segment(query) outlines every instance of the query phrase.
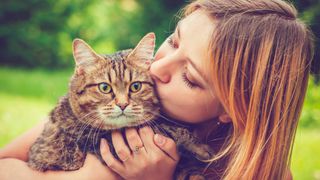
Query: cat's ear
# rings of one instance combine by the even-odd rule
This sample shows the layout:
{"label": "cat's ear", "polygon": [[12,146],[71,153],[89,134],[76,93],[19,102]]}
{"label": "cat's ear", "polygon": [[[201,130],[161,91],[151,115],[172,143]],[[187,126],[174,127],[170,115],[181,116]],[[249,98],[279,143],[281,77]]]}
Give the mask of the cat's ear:
{"label": "cat's ear", "polygon": [[132,63],[140,67],[148,69],[149,68],[154,57],[153,57],[155,46],[155,40],[156,38],[154,33],[149,33],[143,37],[135,48],[128,56],[129,61],[133,61],[130,63]]}
{"label": "cat's ear", "polygon": [[73,42],[73,55],[75,60],[77,73],[78,72],[89,72],[96,64],[99,60],[104,59],[96,53],[86,42],[80,39],[75,39]]}

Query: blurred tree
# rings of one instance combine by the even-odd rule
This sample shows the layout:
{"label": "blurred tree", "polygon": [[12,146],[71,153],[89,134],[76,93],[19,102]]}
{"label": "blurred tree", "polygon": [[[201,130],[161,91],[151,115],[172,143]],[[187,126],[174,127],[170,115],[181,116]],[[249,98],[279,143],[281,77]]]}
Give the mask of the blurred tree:
{"label": "blurred tree", "polygon": [[300,13],[300,17],[309,25],[315,36],[315,56],[311,66],[312,72],[314,74],[316,82],[320,83],[320,1],[318,0],[293,0],[294,3]]}
{"label": "blurred tree", "polygon": [[[171,33],[177,20],[177,12],[187,2],[179,0],[107,0],[103,1],[99,0],[30,0],[26,1],[16,0],[1,0],[0,5],[0,64],[5,65],[31,67],[35,67],[58,68],[73,65],[71,46],[73,38],[81,38],[85,40],[96,49],[98,53],[110,53],[119,49],[132,48],[144,34],[152,31],[156,33],[158,46]],[[294,2],[300,13],[301,18],[310,25],[316,37],[316,55],[312,65],[313,72],[319,77],[320,46],[319,42],[320,32],[320,0],[295,0]]]}
{"label": "blurred tree", "polygon": [[27,1],[11,0],[1,1],[0,10],[0,45],[1,47],[0,52],[1,64],[6,64],[15,66],[38,67],[43,66],[48,67],[65,65],[64,62],[59,60],[61,58],[57,52],[61,43],[57,37],[62,30],[63,32],[65,24],[69,17],[73,12],[74,8],[72,2],[66,3],[62,0],[31,0]]}
{"label": "blurred tree", "polygon": [[0,64],[4,65],[30,67],[45,67],[49,68],[69,66],[73,63],[72,59],[71,46],[72,39],[79,37],[86,40],[101,52],[109,53],[118,49],[133,47],[144,34],[150,31],[154,31],[159,36],[158,40],[162,41],[166,35],[163,31],[168,29],[172,16],[183,3],[183,1],[173,1],[165,0],[161,1],[143,0],[119,0],[103,1],[93,0],[89,1],[83,0],[31,0],[27,1],[13,0],[5,0],[0,2]]}

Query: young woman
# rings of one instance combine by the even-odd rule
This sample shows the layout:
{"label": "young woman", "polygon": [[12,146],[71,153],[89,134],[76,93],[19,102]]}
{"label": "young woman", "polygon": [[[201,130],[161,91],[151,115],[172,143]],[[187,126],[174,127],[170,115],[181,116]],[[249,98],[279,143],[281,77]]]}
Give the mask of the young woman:
{"label": "young woman", "polygon": [[[166,114],[172,118],[181,121],[194,124],[196,132],[218,151],[216,155],[210,162],[210,166],[205,172],[210,179],[281,179],[290,178],[288,171],[294,137],[307,86],[310,64],[312,57],[312,34],[308,29],[297,17],[297,13],[293,6],[280,0],[200,0],[190,3],[184,10],[184,16],[177,26],[176,30],[162,45],[156,53],[155,62],[151,65],[150,72],[154,78]],[[137,130],[133,129],[126,129],[126,137],[129,142],[129,147],[124,143],[124,139],[119,132],[113,132],[112,137],[113,143],[121,161],[116,160],[111,154],[105,141],[101,141],[101,152],[108,167],[103,166],[98,160],[91,156],[87,157],[84,167],[77,171],[69,172],[55,172],[39,173],[28,168],[23,160],[26,160],[28,148],[44,127],[40,126],[22,136],[2,150],[1,157],[12,157],[20,159],[4,159],[0,161],[0,177],[11,179],[15,177],[46,178],[113,179],[123,178],[128,179],[171,179],[176,165],[179,159],[174,142],[170,139],[156,134],[148,127]],[[137,151],[134,147],[140,147]]]}

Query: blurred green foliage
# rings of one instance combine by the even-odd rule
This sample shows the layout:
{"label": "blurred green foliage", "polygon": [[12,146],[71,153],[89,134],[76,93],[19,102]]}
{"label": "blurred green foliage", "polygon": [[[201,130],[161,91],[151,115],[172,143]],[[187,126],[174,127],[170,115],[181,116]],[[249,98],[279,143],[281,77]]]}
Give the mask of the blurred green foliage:
{"label": "blurred green foliage", "polygon": [[309,82],[307,91],[307,95],[306,95],[303,107],[303,110],[301,115],[299,127],[310,128],[316,127],[316,128],[320,127],[320,85],[316,85],[314,81],[312,80],[312,76]]}
{"label": "blurred green foliage", "polygon": [[315,40],[315,55],[314,59],[312,63],[311,70],[313,73],[315,77],[316,82],[320,83],[320,1],[318,0],[294,0],[291,2],[293,2],[300,13],[300,15],[301,19],[309,25],[315,36],[314,38]]}
{"label": "blurred green foliage", "polygon": [[0,64],[10,65],[11,66],[56,68],[65,67],[69,67],[73,64],[71,48],[71,43],[74,38],[81,38],[87,41],[100,53],[109,53],[119,49],[132,48],[144,34],[151,31],[155,32],[158,38],[158,42],[163,41],[173,27],[172,20],[173,14],[177,12],[184,2],[176,0],[164,0],[160,1],[146,0],[110,0],[106,1],[96,0],[30,0],[26,1],[16,0],[5,0],[0,2]]}
{"label": "blurred green foliage", "polygon": [[[91,0],[29,0],[25,1],[17,0],[1,0],[0,5],[0,64],[5,65],[25,67],[30,68],[39,67],[52,68],[71,67],[73,63],[71,48],[71,43],[74,38],[81,38],[87,41],[100,53],[110,53],[119,49],[132,48],[144,34],[151,31],[155,32],[158,38],[157,42],[158,46],[173,29],[177,20],[176,16],[178,11],[189,1],[183,0]],[[320,0],[292,0],[300,12],[301,18],[310,25],[316,36],[316,59],[313,63],[312,67],[313,71],[319,73],[320,47],[319,41],[320,33]]]}

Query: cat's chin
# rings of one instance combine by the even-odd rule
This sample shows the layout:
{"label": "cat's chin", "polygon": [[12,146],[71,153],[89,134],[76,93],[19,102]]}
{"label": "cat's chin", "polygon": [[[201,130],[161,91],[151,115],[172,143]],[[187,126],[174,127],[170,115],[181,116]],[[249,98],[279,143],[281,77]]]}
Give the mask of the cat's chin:
{"label": "cat's chin", "polygon": [[122,116],[110,117],[109,117],[104,120],[103,127],[100,128],[106,130],[122,129],[120,128],[130,127],[134,127],[142,125],[150,121],[155,118],[152,115],[152,117],[150,116],[142,118],[142,117],[133,116],[121,115]]}

